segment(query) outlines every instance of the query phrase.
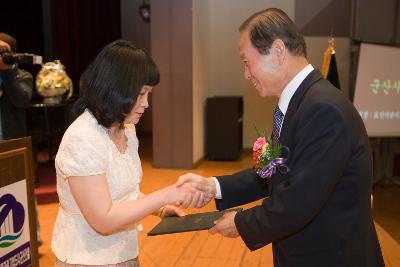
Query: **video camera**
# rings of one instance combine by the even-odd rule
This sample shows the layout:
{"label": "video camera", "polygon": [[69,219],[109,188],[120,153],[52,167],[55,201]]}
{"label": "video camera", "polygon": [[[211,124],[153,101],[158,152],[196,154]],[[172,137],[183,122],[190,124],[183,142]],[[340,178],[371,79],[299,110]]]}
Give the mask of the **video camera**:
{"label": "video camera", "polygon": [[0,51],[0,55],[4,64],[8,65],[12,65],[17,63],[19,64],[20,63],[28,65],[38,64],[42,64],[42,56],[34,55],[36,54],[22,53],[14,53],[7,51],[2,51],[1,53]]}

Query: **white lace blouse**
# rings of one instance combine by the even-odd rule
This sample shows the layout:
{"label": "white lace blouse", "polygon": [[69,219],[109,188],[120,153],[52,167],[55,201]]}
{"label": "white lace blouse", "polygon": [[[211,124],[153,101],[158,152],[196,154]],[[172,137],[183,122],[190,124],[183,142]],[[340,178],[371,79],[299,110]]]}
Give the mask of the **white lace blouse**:
{"label": "white lace blouse", "polygon": [[100,265],[120,263],[138,257],[138,245],[136,224],[131,226],[124,230],[119,231],[109,235],[102,235],[95,231],[87,222],[81,213],[71,193],[67,178],[71,176],[90,176],[105,173],[113,202],[118,203],[137,199],[139,195],[139,185],[142,175],[141,163],[138,154],[138,141],[134,130],[126,127],[127,147],[125,153],[121,154],[107,134],[105,127],[101,126],[90,112],[87,110],[69,126],[63,137],[55,161],[57,177],[57,189],[60,205],[54,229],[51,245],[53,251],[59,260],[66,263],[92,265]]}

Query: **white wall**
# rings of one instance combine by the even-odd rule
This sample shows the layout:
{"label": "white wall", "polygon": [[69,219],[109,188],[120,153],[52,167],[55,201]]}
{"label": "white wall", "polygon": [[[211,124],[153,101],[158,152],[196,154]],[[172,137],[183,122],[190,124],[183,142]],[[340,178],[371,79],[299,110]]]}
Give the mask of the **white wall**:
{"label": "white wall", "polygon": [[244,100],[243,135],[243,147],[251,147],[256,137],[252,124],[255,123],[259,129],[265,129],[270,133],[272,126],[272,112],[278,101],[274,98],[260,98],[255,90],[243,76],[243,67],[239,57],[237,42],[238,36],[238,28],[244,20],[257,11],[271,7],[282,8],[292,19],[294,15],[294,0],[250,0],[246,1],[240,0],[193,0],[193,71],[193,137],[194,143],[193,158],[194,162],[204,156],[205,137],[204,132],[204,119],[205,99],[210,96],[223,95],[242,95]]}
{"label": "white wall", "polygon": [[205,115],[204,111],[205,109],[205,100],[207,96],[207,67],[210,63],[210,58],[202,55],[209,54],[209,47],[204,45],[207,43],[207,29],[211,26],[208,25],[209,19],[209,14],[207,11],[209,8],[207,1],[202,1],[194,0],[193,3],[193,78],[193,162],[196,162],[204,156],[205,138],[205,131],[204,127]]}

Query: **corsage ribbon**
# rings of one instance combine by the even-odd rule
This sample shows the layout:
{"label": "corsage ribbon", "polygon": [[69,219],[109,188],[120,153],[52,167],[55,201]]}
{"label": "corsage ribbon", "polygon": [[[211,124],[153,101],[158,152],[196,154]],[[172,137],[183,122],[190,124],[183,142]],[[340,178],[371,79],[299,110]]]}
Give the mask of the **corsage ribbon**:
{"label": "corsage ribbon", "polygon": [[282,156],[278,158],[273,159],[267,166],[257,172],[258,175],[262,178],[269,178],[278,171],[283,174],[285,174],[289,173],[290,169],[285,164],[289,157],[290,153],[289,148],[284,146],[284,147],[280,148],[282,149]]}

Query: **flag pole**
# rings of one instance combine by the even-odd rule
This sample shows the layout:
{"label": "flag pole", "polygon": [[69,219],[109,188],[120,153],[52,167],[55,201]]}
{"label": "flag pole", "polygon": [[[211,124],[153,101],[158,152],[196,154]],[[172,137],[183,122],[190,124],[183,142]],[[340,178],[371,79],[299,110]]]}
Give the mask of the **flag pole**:
{"label": "flag pole", "polygon": [[325,79],[326,79],[328,75],[331,58],[333,54],[335,54],[334,44],[333,29],[331,29],[331,33],[329,38],[328,39],[328,45],[324,53],[324,55],[322,67],[322,74]]}
{"label": "flag pole", "polygon": [[322,68],[321,72],[323,77],[331,82],[336,88],[340,89],[340,84],[337,65],[336,58],[336,52],[334,46],[333,28],[332,30],[331,28],[331,33],[329,38],[328,39],[328,45],[324,53],[323,60]]}

